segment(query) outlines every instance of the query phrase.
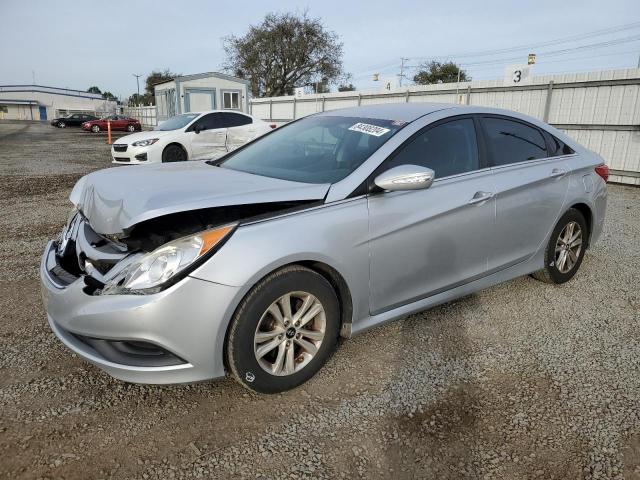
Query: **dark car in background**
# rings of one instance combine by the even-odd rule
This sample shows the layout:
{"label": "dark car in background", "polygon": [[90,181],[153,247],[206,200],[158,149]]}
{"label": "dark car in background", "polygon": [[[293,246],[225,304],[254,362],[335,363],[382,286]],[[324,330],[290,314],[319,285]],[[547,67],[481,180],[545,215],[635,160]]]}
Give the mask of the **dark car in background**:
{"label": "dark car in background", "polygon": [[50,125],[61,128],[65,128],[68,126],[79,126],[88,121],[97,120],[98,117],[88,114],[75,113],[62,117],[51,120]]}
{"label": "dark car in background", "polygon": [[130,132],[141,131],[141,123],[136,119],[120,115],[113,115],[99,119],[93,119],[82,124],[82,129],[96,133],[107,130],[109,122],[111,125],[111,130],[114,131],[118,130]]}

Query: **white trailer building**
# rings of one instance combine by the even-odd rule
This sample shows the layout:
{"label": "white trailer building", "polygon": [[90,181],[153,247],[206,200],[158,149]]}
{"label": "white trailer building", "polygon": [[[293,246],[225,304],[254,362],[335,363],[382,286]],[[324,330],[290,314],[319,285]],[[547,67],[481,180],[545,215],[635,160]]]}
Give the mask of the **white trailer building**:
{"label": "white trailer building", "polygon": [[103,99],[101,95],[89,93],[77,90],[37,85],[0,85],[0,119],[21,120],[39,120],[43,121],[73,113],[87,113],[99,116],[115,112],[117,103]]}
{"label": "white trailer building", "polygon": [[249,81],[216,72],[208,72],[199,74],[180,76],[168,81],[155,85],[154,90],[156,102],[158,121],[162,121],[172,116],[183,113],[220,109],[234,110],[249,113],[250,88]]}

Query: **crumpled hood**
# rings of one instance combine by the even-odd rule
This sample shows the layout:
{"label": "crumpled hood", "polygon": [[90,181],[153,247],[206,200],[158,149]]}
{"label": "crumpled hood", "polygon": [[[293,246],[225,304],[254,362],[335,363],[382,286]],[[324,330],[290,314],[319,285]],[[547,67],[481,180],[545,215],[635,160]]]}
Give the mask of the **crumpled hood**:
{"label": "crumpled hood", "polygon": [[330,184],[308,184],[260,176],[209,165],[202,161],[191,161],[183,163],[119,167],[111,168],[91,173],[81,178],[71,191],[70,200],[82,213],[96,232],[105,235],[116,235],[124,233],[136,224],[149,219],[177,212],[224,206],[303,200],[319,200],[324,199]]}

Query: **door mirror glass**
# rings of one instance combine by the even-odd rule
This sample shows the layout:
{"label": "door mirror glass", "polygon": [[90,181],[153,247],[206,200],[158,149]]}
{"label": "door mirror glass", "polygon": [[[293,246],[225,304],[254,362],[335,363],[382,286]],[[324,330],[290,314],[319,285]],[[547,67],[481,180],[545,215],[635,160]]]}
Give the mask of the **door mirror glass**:
{"label": "door mirror glass", "polygon": [[194,131],[197,135],[198,134],[203,130],[203,126],[200,124],[196,124],[194,127]]}
{"label": "door mirror glass", "polygon": [[419,190],[429,188],[433,182],[436,173],[432,169],[415,165],[401,165],[396,167],[392,168],[377,176],[374,181],[375,185],[384,190],[390,191]]}

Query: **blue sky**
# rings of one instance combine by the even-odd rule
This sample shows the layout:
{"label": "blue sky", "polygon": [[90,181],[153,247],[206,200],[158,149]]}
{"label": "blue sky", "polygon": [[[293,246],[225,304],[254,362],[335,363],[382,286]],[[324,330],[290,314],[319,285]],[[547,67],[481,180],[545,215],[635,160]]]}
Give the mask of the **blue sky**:
{"label": "blue sky", "polygon": [[[82,89],[95,85],[125,97],[136,91],[134,74],[167,68],[184,74],[220,70],[224,59],[221,38],[229,34],[242,35],[250,24],[257,24],[270,11],[308,11],[311,16],[322,18],[327,28],[336,32],[344,42],[344,69],[353,74],[353,83],[360,88],[373,88],[372,73],[379,73],[383,79],[399,73],[400,57],[409,57],[408,66],[432,58],[449,58],[460,62],[475,79],[501,78],[506,65],[525,61],[529,49],[489,54],[485,53],[521,46],[528,46],[638,22],[637,27],[531,49],[538,54],[539,63],[535,67],[535,74],[636,67],[640,53],[640,3],[636,0],[580,1],[566,0],[508,1],[346,1],[298,2],[285,0],[277,2],[253,1],[210,1],[166,2],[161,0],[59,1],[0,0],[0,16],[3,20],[0,47],[0,84],[32,83],[32,70],[37,84]],[[607,45],[587,46],[605,41]]]}

